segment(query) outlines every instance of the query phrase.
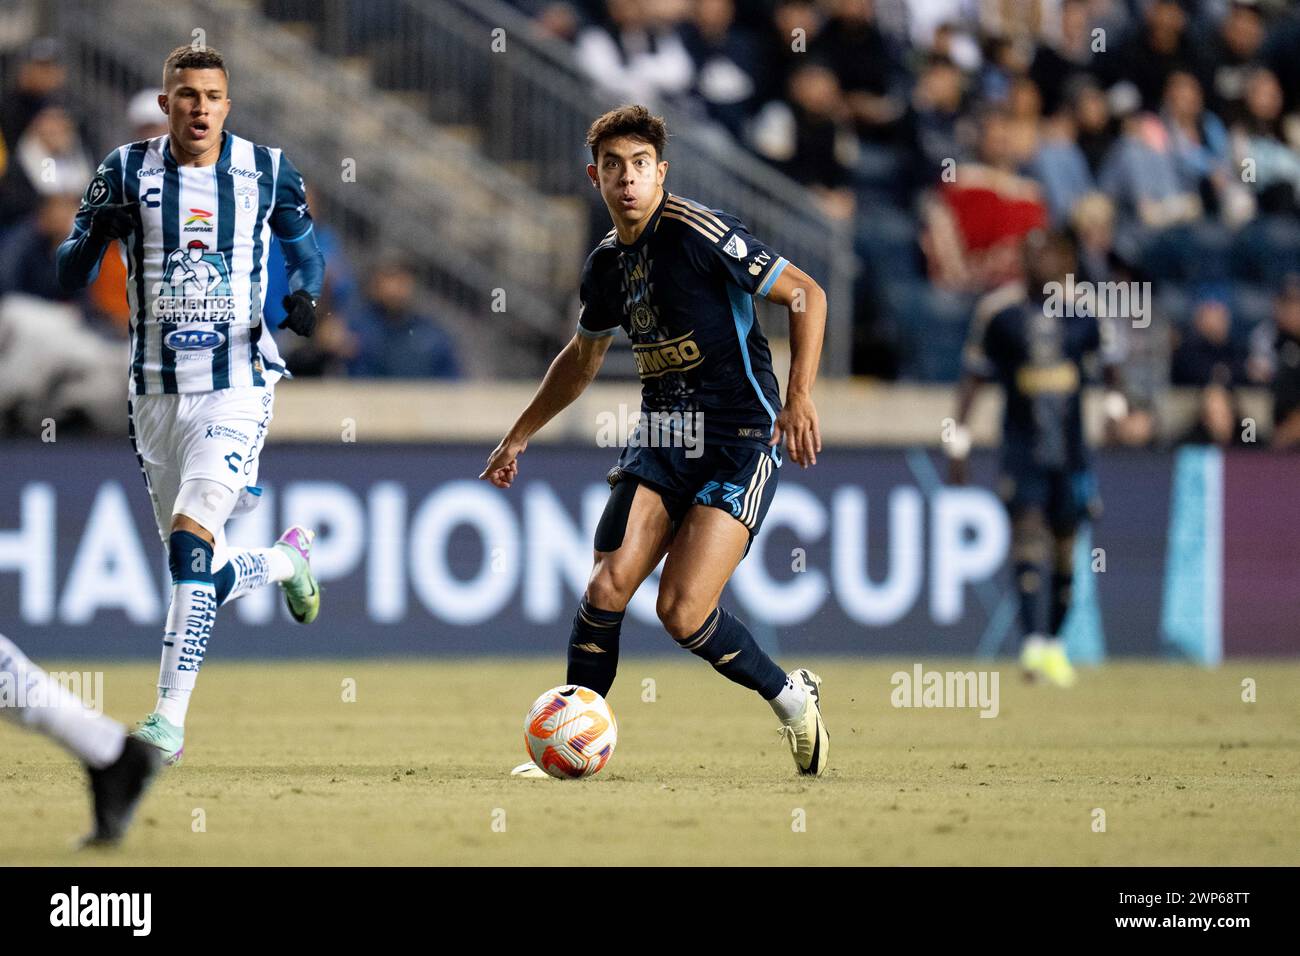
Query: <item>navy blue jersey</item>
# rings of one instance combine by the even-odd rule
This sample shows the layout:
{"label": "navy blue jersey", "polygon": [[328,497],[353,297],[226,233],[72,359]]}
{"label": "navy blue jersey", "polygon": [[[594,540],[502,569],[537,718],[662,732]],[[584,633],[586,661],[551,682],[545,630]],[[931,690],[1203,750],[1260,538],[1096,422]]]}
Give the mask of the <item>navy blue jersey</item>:
{"label": "navy blue jersey", "polygon": [[635,243],[624,246],[612,229],[587,258],[582,277],[578,333],[592,337],[611,335],[621,327],[630,337],[642,386],[642,410],[646,413],[699,413],[705,440],[727,444],[768,444],[780,405],[779,387],[772,366],[769,346],[756,320],[752,295],[766,295],[788,262],[752,235],[737,218],[667,192]]}
{"label": "navy blue jersey", "polygon": [[969,372],[1001,384],[1005,393],[1002,454],[1004,466],[1009,469],[1032,467],[1055,470],[1074,471],[1087,467],[1088,457],[1083,433],[1081,400],[1087,357],[1102,350],[1102,331],[1098,319],[1091,315],[1055,316],[1039,302],[1023,300],[974,323],[964,354],[964,366]]}

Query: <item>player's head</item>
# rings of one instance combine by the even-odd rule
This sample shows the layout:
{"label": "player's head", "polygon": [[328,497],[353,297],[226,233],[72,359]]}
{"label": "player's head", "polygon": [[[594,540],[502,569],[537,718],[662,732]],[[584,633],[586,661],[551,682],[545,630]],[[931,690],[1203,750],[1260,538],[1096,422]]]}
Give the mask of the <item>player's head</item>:
{"label": "player's head", "polygon": [[592,152],[592,163],[587,166],[588,177],[601,194],[614,220],[633,225],[651,214],[669,165],[663,158],[668,136],[665,121],[640,105],[628,105],[607,112],[595,120],[589,129],[586,141]]}
{"label": "player's head", "polygon": [[1023,246],[1026,276],[1030,290],[1040,292],[1048,283],[1065,281],[1066,275],[1076,272],[1077,255],[1076,240],[1071,231],[1067,229],[1049,231],[1040,229],[1033,231],[1026,236]]}
{"label": "player's head", "polygon": [[211,151],[220,149],[222,130],[230,108],[228,93],[228,74],[221,53],[210,47],[180,46],[168,55],[163,68],[163,91],[158,100],[163,112],[167,114],[171,148],[177,160],[183,162],[203,156]]}

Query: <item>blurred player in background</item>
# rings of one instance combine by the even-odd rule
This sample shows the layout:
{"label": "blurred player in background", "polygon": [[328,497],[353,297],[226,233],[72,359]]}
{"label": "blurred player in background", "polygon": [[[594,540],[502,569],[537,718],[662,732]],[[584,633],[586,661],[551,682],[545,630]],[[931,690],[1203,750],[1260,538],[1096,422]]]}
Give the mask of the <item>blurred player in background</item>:
{"label": "blurred player in background", "polygon": [[[952,483],[964,484],[971,440],[966,421],[980,385],[993,380],[1005,393],[999,491],[1009,510],[1012,527],[1012,552],[1022,638],[1020,660],[1026,674],[1068,688],[1076,679],[1060,633],[1071,603],[1076,532],[1083,521],[1099,512],[1099,501],[1083,430],[1082,391],[1093,356],[1100,356],[1108,389],[1105,401],[1109,420],[1123,418],[1128,404],[1119,388],[1118,363],[1121,359],[1109,323],[1078,302],[1067,308],[1060,294],[1076,286],[1066,278],[1076,274],[1077,250],[1069,234],[1038,231],[1027,236],[1024,253],[1027,287],[1009,286],[986,297],[973,322],[963,357],[964,372],[958,387],[956,426],[946,445]],[[1045,566],[1050,565],[1050,593],[1044,609],[1042,582]]]}
{"label": "blurred player in background", "polygon": [[13,642],[0,633],[0,711],[5,717],[55,740],[84,764],[90,777],[95,825],[85,845],[110,845],[120,840],[128,827],[136,807],[160,765],[161,756],[157,749],[126,734],[124,726],[88,708],[83,702],[29,660]]}
{"label": "blurred player in background", "polygon": [[[626,106],[597,118],[586,137],[593,159],[586,172],[608,207],[614,226],[588,257],[583,273],[577,334],[553,362],[537,393],[490,457],[481,477],[507,489],[517,475],[517,459],[535,433],[579,396],[596,375],[615,333],[621,328],[630,336],[642,387],[641,427],[608,476],[612,491],[596,533],[593,573],[571,628],[567,682],[607,694],[615,678],[621,625],[631,596],[666,554],[657,603],[659,619],[678,645],[707,660],[723,676],[762,695],[780,718],[799,773],[819,776],[827,766],[828,740],[819,705],[820,678],[801,668],[787,675],[762,651],[744,624],[717,604],[723,590],[761,525],[776,489],[782,438],[799,466],[814,464],[822,445],[811,393],[820,358],[826,311],[825,294],[811,278],[749,233],[736,218],[664,190],[666,125],[642,106]],[[789,308],[792,360],[784,408],[764,335],[754,319],[753,294]],[[541,769],[525,763],[514,772],[539,777]]]}
{"label": "blurred player in background", "polygon": [[88,187],[71,235],[58,250],[59,280],[68,289],[92,282],[107,244],[120,239],[128,269],[127,294],[131,310],[129,427],[168,556],[174,586],[164,635],[157,707],[133,733],[175,763],[182,756],[184,720],[218,607],[272,581],[280,583],[292,616],[304,624],[316,619],[320,594],[308,563],[313,533],[293,526],[272,547],[227,552],[224,529],[227,520],[256,506],[258,459],[271,418],[275,383],[286,374],[273,338],[263,333],[264,271],[272,235],[282,242],[291,282],[284,325],[299,335],[310,336],[316,324],[315,303],[323,282],[324,262],[314,239],[301,176],[279,149],[257,145],[222,129],[230,108],[227,70],[218,51],[181,46],[168,55],[158,102],[169,126],[167,134],[112,150]]}

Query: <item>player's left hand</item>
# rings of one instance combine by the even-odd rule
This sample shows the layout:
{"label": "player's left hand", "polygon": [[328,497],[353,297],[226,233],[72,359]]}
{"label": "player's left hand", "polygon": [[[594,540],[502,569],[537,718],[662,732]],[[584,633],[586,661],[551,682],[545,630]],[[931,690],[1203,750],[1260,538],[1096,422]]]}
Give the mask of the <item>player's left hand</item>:
{"label": "player's left hand", "polygon": [[285,297],[282,302],[286,315],[281,325],[301,336],[310,337],[314,331],[317,321],[316,306],[310,294],[304,289],[300,289]]}
{"label": "player's left hand", "polygon": [[791,459],[803,468],[816,464],[816,455],[822,448],[817,412],[809,395],[788,395],[786,403],[773,426],[773,434],[768,446],[777,446],[784,437]]}

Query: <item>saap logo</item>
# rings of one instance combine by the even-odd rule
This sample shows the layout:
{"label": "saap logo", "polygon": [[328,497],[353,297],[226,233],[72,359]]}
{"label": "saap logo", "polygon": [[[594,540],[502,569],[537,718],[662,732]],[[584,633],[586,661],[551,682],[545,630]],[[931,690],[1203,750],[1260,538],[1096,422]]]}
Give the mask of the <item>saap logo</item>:
{"label": "saap logo", "polygon": [[177,352],[195,352],[212,350],[224,343],[226,338],[224,334],[218,331],[206,330],[174,330],[165,336],[164,341],[167,347]]}

